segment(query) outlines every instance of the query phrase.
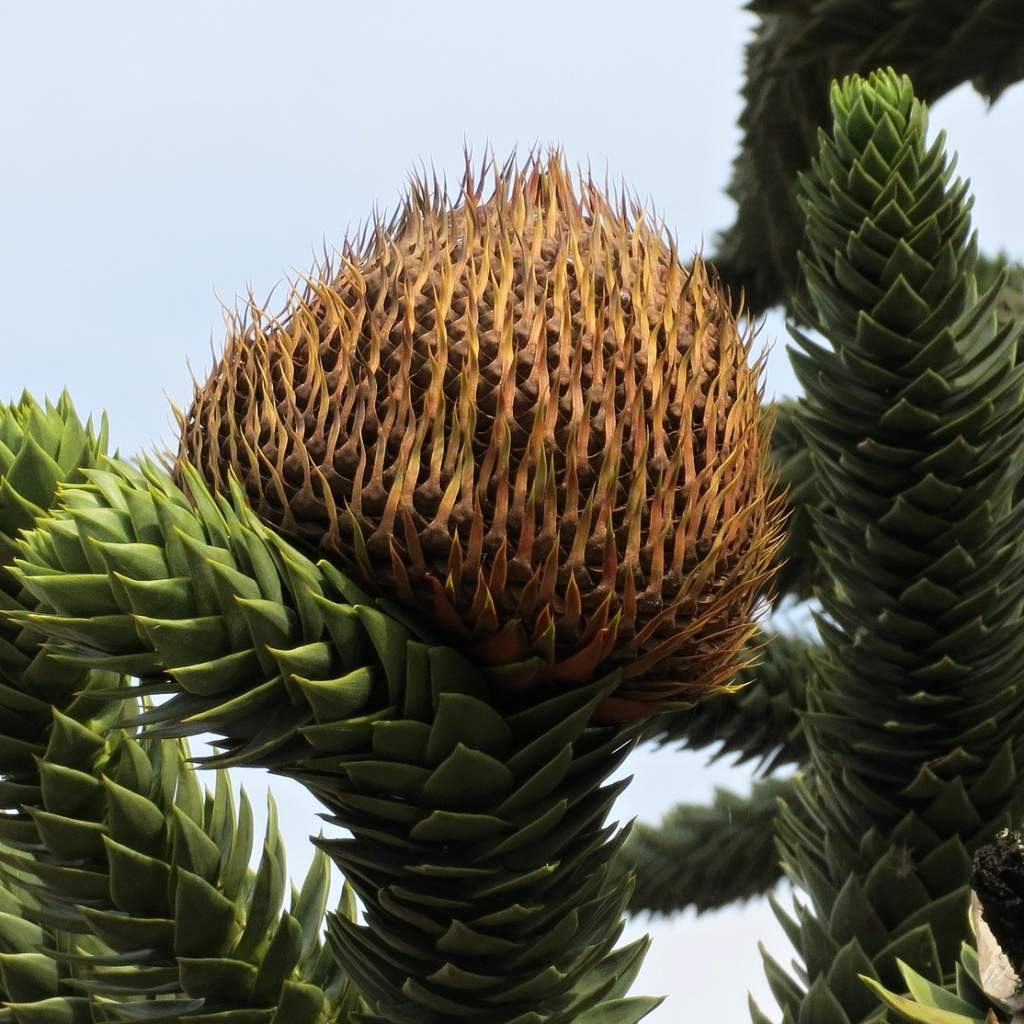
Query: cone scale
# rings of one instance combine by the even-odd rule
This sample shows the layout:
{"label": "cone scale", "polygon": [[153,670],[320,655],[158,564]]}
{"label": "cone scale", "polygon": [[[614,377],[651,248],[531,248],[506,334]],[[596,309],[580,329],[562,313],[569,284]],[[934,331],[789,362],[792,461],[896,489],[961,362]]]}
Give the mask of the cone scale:
{"label": "cone scale", "polygon": [[456,203],[417,182],[397,216],[346,248],[338,268],[320,267],[277,318],[252,305],[232,326],[224,353],[181,419],[181,461],[197,466],[214,491],[236,476],[258,513],[290,538],[335,559],[361,586],[388,597],[443,629],[450,642],[481,665],[504,666],[506,686],[580,684],[618,667],[623,683],[599,708],[603,721],[625,721],[690,701],[730,682],[751,627],[751,612],[779,543],[780,508],[764,468],[771,431],[760,407],[762,362],[751,360],[752,332],[740,326],[726,296],[699,259],[684,269],[672,240],[638,209],[612,203],[589,179],[576,183],[554,155],[465,179]]}

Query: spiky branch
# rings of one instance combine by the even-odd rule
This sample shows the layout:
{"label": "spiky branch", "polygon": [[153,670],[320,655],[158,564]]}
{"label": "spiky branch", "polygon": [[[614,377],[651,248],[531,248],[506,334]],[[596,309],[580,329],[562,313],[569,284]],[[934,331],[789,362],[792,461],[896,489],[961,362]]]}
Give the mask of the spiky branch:
{"label": "spiky branch", "polygon": [[[749,798],[719,790],[711,806],[679,804],[656,826],[636,825],[624,849],[623,860],[633,868],[638,879],[630,910],[668,914],[694,907],[699,913],[767,893],[783,874],[775,848],[775,825],[781,802],[791,795],[792,780],[757,781]],[[759,638],[759,662],[737,675],[738,693],[710,698],[689,711],[659,716],[648,728],[644,737],[661,743],[680,743],[693,751],[717,745],[714,758],[734,755],[737,763],[756,760],[765,773],[806,760],[807,752],[800,719],[815,644],[803,638],[771,634]]]}
{"label": "spiky branch", "polygon": [[336,958],[378,1010],[363,1019],[393,1024],[477,1013],[495,1021],[518,1021],[541,1006],[551,1024],[589,1019],[635,1024],[660,1001],[625,997],[647,943],[613,951],[631,886],[612,861],[625,836],[603,821],[620,785],[601,785],[633,745],[629,731],[589,726],[594,710],[617,683],[616,673],[504,717],[493,708],[487,682],[475,667],[383,599],[372,599],[328,562],[313,563],[262,525],[234,487],[233,500],[213,495],[187,467],[188,494],[152,465],[143,474],[112,461],[89,473],[89,485],[64,489],[65,512],[41,522],[23,544],[18,576],[48,611],[16,614],[16,621],[48,635],[53,654],[149,679],[141,691],[174,695],[141,716],[153,736],[212,730],[225,738],[217,763],[271,766],[304,782],[330,809],[330,821],[351,830],[356,838],[321,841],[366,905],[367,926],[333,915],[328,938]]}
{"label": "spiky branch", "polygon": [[778,556],[780,568],[773,579],[769,594],[775,604],[787,598],[800,602],[811,597],[815,587],[821,583],[818,561],[814,551],[813,510],[821,504],[821,498],[815,478],[809,450],[801,431],[796,402],[792,399],[774,402],[773,410],[775,418],[771,446],[771,456],[778,473],[780,486],[785,488],[787,503],[786,537]]}
{"label": "spiky branch", "polygon": [[811,668],[811,654],[817,645],[806,638],[766,632],[755,639],[756,663],[738,673],[735,681],[739,692],[709,698],[691,710],[663,715],[652,721],[644,737],[662,744],[679,743],[694,751],[718,744],[714,757],[735,756],[735,763],[757,761],[761,770],[770,772],[783,765],[800,764],[806,759],[806,747],[799,716],[806,705],[806,687]]}
{"label": "spiky branch", "polygon": [[790,797],[793,786],[791,779],[770,779],[755,782],[748,797],[717,789],[711,806],[681,804],[672,809],[656,827],[636,825],[623,851],[623,858],[639,879],[630,907],[632,913],[646,912],[665,915],[693,908],[699,913],[767,894],[783,876],[775,848],[775,827],[779,801]]}
{"label": "spiky branch", "polygon": [[807,226],[806,278],[813,322],[830,346],[796,333],[795,368],[807,392],[801,411],[824,504],[814,518],[821,566],[830,583],[820,589],[823,653],[809,682],[804,725],[813,772],[798,788],[800,813],[784,813],[779,831],[788,868],[811,902],[783,920],[804,961],[804,974],[796,982],[769,959],[767,972],[786,1021],[827,1022],[872,1019],[879,1011],[858,973],[898,988],[897,956],[936,981],[952,975],[964,927],[971,849],[1020,814],[1024,797],[1018,723],[1024,708],[1024,641],[1019,594],[1024,572],[1024,551],[1016,540],[1024,510],[1015,497],[1024,435],[1023,368],[1016,363],[1016,331],[996,325],[996,289],[978,299],[967,188],[952,177],[942,137],[928,145],[926,113],[907,80],[890,72],[846,80],[830,94],[835,123],[802,187]]}
{"label": "spiky branch", "polygon": [[715,262],[726,281],[745,290],[749,305],[757,311],[788,301],[798,282],[797,252],[803,234],[803,217],[797,201],[797,173],[808,169],[816,149],[816,130],[828,121],[828,84],[843,75],[889,64],[910,75],[920,96],[929,103],[969,80],[990,101],[1024,75],[1024,10],[1016,0],[950,0],[938,7],[930,0],[756,0],[748,5],[759,19],[747,49],[744,106],[740,121],[743,137],[728,192],[738,203],[737,219],[720,240]]}
{"label": "spiky branch", "polygon": [[[343,1019],[356,1004],[356,995],[319,940],[328,884],[326,858],[320,853],[289,912],[281,912],[285,883],[283,847],[271,814],[259,878],[249,869],[253,817],[244,797],[238,817],[226,778],[219,776],[216,794],[204,794],[185,765],[187,750],[178,742],[140,741],[112,724],[137,713],[136,702],[116,672],[59,663],[43,651],[39,633],[5,620],[0,625],[0,799],[0,875],[5,903],[0,922],[0,976],[8,1005],[0,1017],[20,1023],[107,1020],[203,1020],[220,1012],[247,1013],[246,1021],[321,1024],[325,1017]],[[105,425],[98,435],[80,422],[67,397],[42,408],[28,396],[0,412],[0,592],[6,612],[29,613],[37,604],[10,570],[16,534],[53,505],[58,487],[83,481],[104,455]]]}

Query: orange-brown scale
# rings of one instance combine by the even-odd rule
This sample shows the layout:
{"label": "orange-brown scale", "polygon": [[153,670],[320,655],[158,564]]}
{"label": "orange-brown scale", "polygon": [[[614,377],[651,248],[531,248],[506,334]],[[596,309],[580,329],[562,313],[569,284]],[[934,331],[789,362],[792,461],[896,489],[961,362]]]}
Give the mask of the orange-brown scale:
{"label": "orange-brown scale", "polygon": [[621,666],[624,684],[600,711],[605,720],[626,720],[694,699],[730,683],[753,627],[753,612],[781,539],[782,504],[766,466],[769,426],[761,410],[763,360],[751,360],[753,331],[740,328],[726,296],[699,259],[684,269],[672,241],[635,207],[614,206],[590,180],[575,186],[556,155],[492,171],[493,192],[484,199],[485,176],[467,175],[457,204],[417,183],[400,215],[346,248],[339,272],[320,267],[277,320],[252,304],[232,328],[224,354],[182,418],[181,458],[196,464],[215,489],[238,475],[258,512],[279,530],[338,559],[367,585],[416,609],[447,629],[468,653],[494,666],[533,661],[501,676],[510,687],[587,682],[597,672]]}

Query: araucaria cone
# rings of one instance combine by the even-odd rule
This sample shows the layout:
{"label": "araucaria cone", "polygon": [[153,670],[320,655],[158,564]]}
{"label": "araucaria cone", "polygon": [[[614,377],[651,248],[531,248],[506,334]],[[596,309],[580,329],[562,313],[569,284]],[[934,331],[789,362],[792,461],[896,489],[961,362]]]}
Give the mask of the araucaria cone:
{"label": "araucaria cone", "polygon": [[761,359],[752,359],[753,330],[740,324],[724,292],[699,258],[684,268],[673,240],[634,204],[607,198],[590,179],[576,182],[554,154],[477,175],[468,170],[456,202],[418,181],[398,214],[346,245],[337,267],[319,267],[276,318],[252,304],[233,323],[226,349],[182,419],[181,459],[197,466],[216,491],[235,475],[260,515],[287,536],[342,562],[364,585],[421,613],[511,689],[582,683],[619,667],[623,682],[597,713],[604,722],[624,721],[679,706],[728,685],[739,666],[780,540],[782,509],[765,464],[770,429],[762,410]]}

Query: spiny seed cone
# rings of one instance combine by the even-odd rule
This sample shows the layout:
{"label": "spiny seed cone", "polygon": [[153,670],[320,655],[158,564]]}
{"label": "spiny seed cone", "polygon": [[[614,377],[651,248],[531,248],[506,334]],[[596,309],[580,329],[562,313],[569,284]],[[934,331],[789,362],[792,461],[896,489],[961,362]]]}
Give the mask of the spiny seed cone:
{"label": "spiny seed cone", "polygon": [[232,322],[225,352],[181,419],[180,459],[193,463],[216,490],[235,474],[261,516],[284,533],[337,558],[367,586],[429,616],[512,687],[589,681],[597,670],[623,669],[623,687],[600,711],[607,722],[644,716],[723,687],[734,673],[780,538],[781,509],[766,470],[770,426],[761,411],[761,359],[751,360],[753,330],[740,328],[726,296],[698,258],[688,271],[663,228],[650,225],[637,205],[610,201],[589,179],[575,183],[555,154],[480,174],[468,169],[457,202],[417,181],[398,215],[345,246],[339,269],[319,267],[276,318],[252,303]]}

